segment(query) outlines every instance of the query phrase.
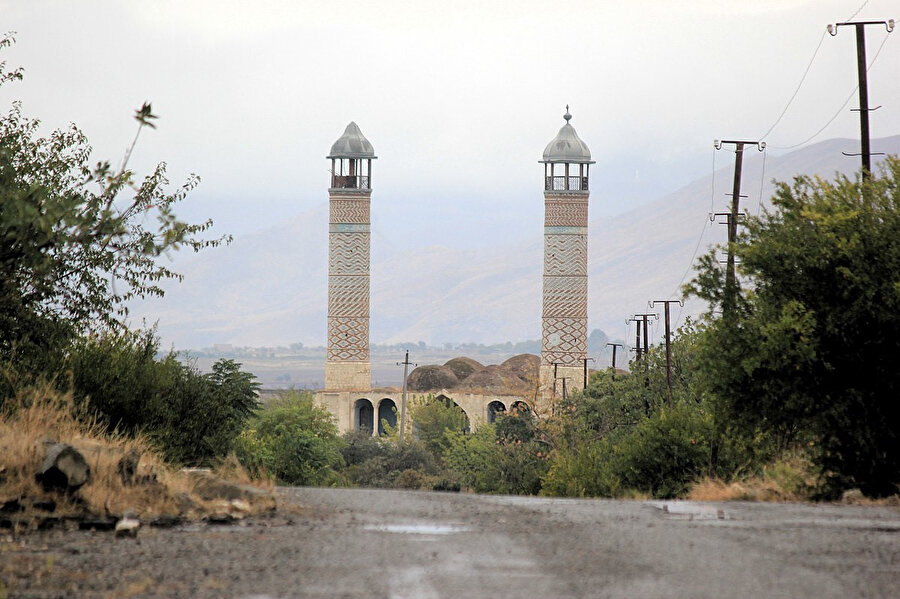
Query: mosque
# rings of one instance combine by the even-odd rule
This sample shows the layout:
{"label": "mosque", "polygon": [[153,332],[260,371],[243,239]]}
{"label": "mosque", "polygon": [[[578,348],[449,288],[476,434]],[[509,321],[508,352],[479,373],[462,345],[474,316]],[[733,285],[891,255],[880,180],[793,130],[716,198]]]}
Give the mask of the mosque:
{"label": "mosque", "polygon": [[[462,409],[472,425],[493,421],[497,414],[514,408],[542,410],[548,408],[563,389],[582,389],[586,380],[587,338],[587,241],[590,151],[576,133],[567,107],[562,128],[544,149],[541,162],[544,166],[544,230],[542,340],[541,356],[517,356],[500,365],[486,367],[466,358],[457,358],[442,366],[419,367],[408,376],[408,402],[431,397],[454,403]],[[351,121],[326,158],[330,160],[327,343],[325,389],[316,392],[317,400],[335,416],[340,432],[365,428],[376,435],[385,433],[384,423],[396,428],[402,392],[395,388],[372,388],[369,347],[370,223],[374,148],[355,123]]]}

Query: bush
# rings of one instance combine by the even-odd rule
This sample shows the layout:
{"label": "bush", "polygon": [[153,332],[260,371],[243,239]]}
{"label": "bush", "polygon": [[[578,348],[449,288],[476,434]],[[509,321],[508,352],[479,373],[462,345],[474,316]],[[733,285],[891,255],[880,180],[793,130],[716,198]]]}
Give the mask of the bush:
{"label": "bush", "polygon": [[417,437],[435,457],[440,457],[448,446],[445,435],[448,431],[457,432],[467,432],[469,428],[468,418],[459,406],[447,399],[440,397],[414,402],[410,410]]}
{"label": "bush", "polygon": [[341,454],[347,467],[360,464],[370,459],[384,456],[389,450],[385,443],[378,437],[373,436],[370,431],[362,430],[356,430],[345,433],[343,436],[344,445],[341,449]]}
{"label": "bush", "polygon": [[602,440],[585,442],[573,450],[565,449],[552,452],[549,471],[543,476],[541,494],[554,496],[577,497],[618,497],[622,491],[619,477],[612,469],[612,452],[608,443]]}
{"label": "bush", "polygon": [[647,492],[655,497],[664,498],[676,497],[685,493],[690,483],[702,475],[707,469],[710,452],[709,442],[712,435],[712,419],[694,406],[681,404],[671,408],[664,408],[656,414],[640,423],[632,432],[614,446],[613,467],[621,482],[622,486]]}
{"label": "bush", "polygon": [[191,465],[207,465],[231,451],[233,442],[257,405],[256,392],[258,385],[251,374],[241,371],[238,363],[222,359],[214,364],[212,373],[202,375],[194,368],[179,361],[175,352],[157,360],[158,341],[153,330],[141,332],[120,332],[76,340],[67,361],[71,380],[59,382],[63,385],[71,384],[77,401],[104,424],[108,431],[117,431],[133,436],[143,431],[162,451],[168,460]]}
{"label": "bush", "polygon": [[[481,493],[524,494],[537,494],[541,489],[541,479],[548,467],[545,457],[546,449],[536,441],[523,441],[519,439],[499,437],[497,425],[482,425],[472,434],[448,432],[445,437],[447,448],[443,455],[445,465],[463,485]],[[521,420],[511,430],[521,430]]]}
{"label": "bush", "polygon": [[343,452],[347,466],[344,474],[352,484],[366,487],[387,488],[421,488],[431,476],[438,474],[438,468],[434,458],[421,442],[413,441],[400,446],[393,441],[374,437],[355,432],[345,434],[344,439],[349,445]]}
{"label": "bush", "polygon": [[815,441],[812,457],[825,478],[825,496],[838,497],[843,490],[857,487],[870,496],[892,495],[900,482],[900,408],[897,403],[900,318],[900,159],[888,156],[879,172],[868,178],[837,177],[835,182],[798,176],[792,184],[777,183],[772,209],[746,221],[746,229],[733,246],[744,279],[753,287],[739,293],[726,286],[715,250],[701,258],[690,291],[709,302],[711,311],[722,305],[729,317],[713,318],[699,356],[712,390],[721,400],[723,417],[749,431],[774,431],[782,450],[807,440]]}
{"label": "bush", "polygon": [[261,408],[250,420],[237,439],[235,449],[238,458],[251,472],[267,473],[283,483],[293,485],[322,485],[333,484],[338,481],[337,471],[344,463],[341,452],[345,442],[338,436],[333,417],[324,407],[316,404],[311,394],[292,391],[277,397]]}

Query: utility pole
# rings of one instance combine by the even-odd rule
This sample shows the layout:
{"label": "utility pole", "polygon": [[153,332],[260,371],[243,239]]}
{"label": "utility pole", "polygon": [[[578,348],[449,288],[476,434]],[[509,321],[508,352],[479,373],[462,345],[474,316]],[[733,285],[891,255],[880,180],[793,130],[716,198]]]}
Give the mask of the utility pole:
{"label": "utility pole", "polygon": [[649,340],[648,323],[650,318],[658,319],[659,315],[656,313],[642,313],[633,315],[635,319],[639,319],[642,323],[643,329],[643,341],[644,339],[643,355],[646,356],[649,350]]}
{"label": "utility pole", "polygon": [[672,401],[671,362],[671,342],[670,319],[670,305],[676,303],[683,307],[684,304],[682,300],[657,300],[648,302],[651,309],[658,303],[664,304],[665,334],[666,357],[667,377],[667,401],[671,407]]}
{"label": "utility pole", "polygon": [[628,318],[625,322],[627,326],[630,323],[634,322],[636,327],[635,332],[635,343],[634,347],[635,355],[636,360],[640,358],[641,353],[640,332],[640,326],[638,318]]}
{"label": "utility pole", "polygon": [[624,344],[614,343],[607,343],[606,346],[612,346],[613,350],[612,355],[612,359],[613,379],[615,375],[616,365],[616,351],[618,347],[624,348]]}
{"label": "utility pole", "polygon": [[405,353],[405,358],[403,362],[398,362],[397,365],[403,365],[404,369],[402,391],[400,424],[399,438],[399,442],[402,446],[404,439],[406,416],[407,394],[407,389],[408,367],[411,365],[416,366],[418,365],[410,363],[408,349]]}
{"label": "utility pole", "polygon": [[584,378],[584,382],[583,389],[587,389],[588,383],[588,361],[595,362],[594,358],[586,357],[583,358]]}
{"label": "utility pole", "polygon": [[869,121],[868,112],[877,110],[880,106],[870,109],[868,105],[867,70],[865,32],[865,25],[884,25],[889,33],[894,29],[894,19],[886,21],[870,21],[844,22],[833,25],[829,24],[826,29],[830,35],[836,36],[838,28],[842,26],[854,26],[856,33],[856,39],[859,98],[860,106],[858,110],[860,114],[861,150],[859,154],[843,152],[843,154],[849,156],[861,155],[863,179],[868,179],[871,175],[871,159]]}
{"label": "utility pole", "polygon": [[[733,144],[735,148],[735,162],[731,209],[727,214],[728,238],[727,264],[723,310],[724,314],[730,314],[736,304],[737,286],[734,252],[734,244],[736,240],[739,211],[742,168],[743,153],[745,145],[755,144],[760,152],[764,150],[767,144],[763,141],[733,140],[714,140],[715,150],[719,150],[726,144]],[[717,216],[724,213],[716,213]]]}
{"label": "utility pole", "polygon": [[555,400],[556,394],[556,382],[558,378],[558,366],[562,363],[555,362],[551,364],[553,367],[553,391],[552,395]]}
{"label": "utility pole", "polygon": [[567,391],[566,380],[571,377],[559,377],[562,381],[562,398],[564,402],[567,398]]}

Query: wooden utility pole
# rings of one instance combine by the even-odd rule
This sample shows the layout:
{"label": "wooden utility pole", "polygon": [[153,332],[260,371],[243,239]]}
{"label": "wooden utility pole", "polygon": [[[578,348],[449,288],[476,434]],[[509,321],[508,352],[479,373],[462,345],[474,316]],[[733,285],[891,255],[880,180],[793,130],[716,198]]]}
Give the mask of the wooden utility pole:
{"label": "wooden utility pole", "polygon": [[588,361],[595,362],[594,358],[589,357],[585,357],[583,360],[583,371],[584,377],[583,381],[584,381],[583,389],[587,389],[588,383]]}
{"label": "wooden utility pole", "polygon": [[650,318],[658,319],[659,315],[656,313],[640,313],[633,316],[641,321],[643,329],[643,348],[642,352],[645,358],[649,351],[649,337],[648,324]]}
{"label": "wooden utility pole", "polygon": [[876,110],[881,106],[870,109],[868,104],[867,71],[865,32],[865,25],[884,25],[889,33],[894,30],[894,19],[886,21],[872,21],[844,22],[833,25],[829,24],[827,30],[832,36],[836,36],[838,28],[842,26],[854,26],[856,34],[857,64],[859,88],[860,138],[861,149],[860,153],[843,153],[848,156],[861,156],[862,170],[862,177],[867,180],[871,175],[871,159],[869,121],[868,112]]}
{"label": "wooden utility pole", "polygon": [[732,140],[715,140],[714,144],[717,151],[727,144],[733,144],[735,148],[735,162],[731,208],[730,213],[716,213],[716,215],[724,215],[728,216],[726,223],[728,227],[727,268],[726,272],[725,291],[723,302],[723,311],[724,315],[730,315],[736,305],[737,291],[737,282],[734,252],[734,244],[736,240],[738,219],[740,209],[742,165],[744,146],[751,144],[756,145],[759,151],[763,151],[767,145],[762,141]]}
{"label": "wooden utility pole", "polygon": [[560,377],[562,381],[562,398],[564,402],[567,398],[567,389],[566,380],[571,377]]}
{"label": "wooden utility pole", "polygon": [[405,426],[406,420],[407,392],[408,367],[411,365],[416,366],[416,364],[410,363],[408,349],[405,353],[405,358],[403,362],[398,362],[397,365],[403,365],[404,369],[402,391],[401,408],[399,442],[402,445],[404,441]]}
{"label": "wooden utility pole", "polygon": [[641,342],[640,327],[638,319],[634,318],[630,318],[625,321],[626,325],[633,322],[635,323],[636,330],[635,331],[635,345],[634,343],[635,358],[639,360],[641,353]]}
{"label": "wooden utility pole", "polygon": [[656,300],[648,302],[651,309],[655,304],[660,303],[664,304],[665,334],[666,357],[667,379],[667,403],[671,406],[673,400],[672,393],[671,370],[671,342],[670,319],[670,305],[676,303],[683,307],[683,300]]}
{"label": "wooden utility pole", "polygon": [[612,361],[613,377],[615,376],[616,364],[616,351],[618,347],[624,348],[624,344],[614,343],[607,343],[606,346],[612,346],[613,350],[612,355]]}

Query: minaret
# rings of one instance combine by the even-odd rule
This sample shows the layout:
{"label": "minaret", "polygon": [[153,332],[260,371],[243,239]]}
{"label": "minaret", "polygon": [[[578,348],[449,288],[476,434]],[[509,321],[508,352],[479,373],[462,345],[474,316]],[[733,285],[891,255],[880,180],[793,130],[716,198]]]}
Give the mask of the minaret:
{"label": "minaret", "polygon": [[329,257],[328,280],[328,339],[325,378],[325,390],[366,390],[370,388],[371,374],[369,351],[369,290],[371,166],[376,157],[371,143],[365,138],[356,124],[351,121],[343,134],[333,145],[327,158],[331,160],[331,186],[329,190]]}
{"label": "minaret", "polygon": [[546,147],[541,161],[545,168],[544,196],[545,200],[542,341],[540,379],[542,399],[562,398],[563,379],[568,390],[583,388],[583,367],[587,352],[587,238],[589,183],[588,169],[592,162],[589,148],[579,137],[569,122],[571,118],[567,105],[564,117],[566,122],[557,135]]}

